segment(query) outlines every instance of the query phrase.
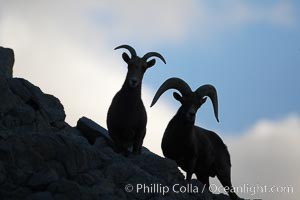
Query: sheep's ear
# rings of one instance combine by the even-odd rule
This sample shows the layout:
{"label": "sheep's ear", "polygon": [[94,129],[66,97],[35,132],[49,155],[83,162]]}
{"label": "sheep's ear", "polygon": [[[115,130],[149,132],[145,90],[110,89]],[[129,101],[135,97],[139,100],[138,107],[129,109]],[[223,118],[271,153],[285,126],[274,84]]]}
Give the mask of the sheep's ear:
{"label": "sheep's ear", "polygon": [[149,68],[155,65],[156,61],[157,60],[153,59],[147,62],[147,68]]}
{"label": "sheep's ear", "polygon": [[127,53],[124,52],[122,55],[123,60],[128,64],[130,60],[130,58]]}
{"label": "sheep's ear", "polygon": [[175,92],[173,92],[173,97],[178,101],[182,103],[182,97],[179,93]]}

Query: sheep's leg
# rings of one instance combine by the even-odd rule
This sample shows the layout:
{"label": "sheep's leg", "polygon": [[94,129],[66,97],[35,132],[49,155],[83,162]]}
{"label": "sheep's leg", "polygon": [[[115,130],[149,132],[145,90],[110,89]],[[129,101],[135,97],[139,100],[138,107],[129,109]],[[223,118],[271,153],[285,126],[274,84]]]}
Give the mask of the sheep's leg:
{"label": "sheep's leg", "polygon": [[116,153],[120,153],[125,156],[127,157],[129,154],[129,152],[127,148],[125,148],[121,140],[116,137],[112,134],[110,135],[114,143],[114,148],[113,148]]}
{"label": "sheep's leg", "polygon": [[197,159],[196,157],[192,157],[192,158],[188,160],[187,174],[186,179],[187,181],[191,181],[192,173],[193,175],[196,164]]}
{"label": "sheep's leg", "polygon": [[223,187],[228,190],[226,190],[228,194],[232,200],[236,200],[240,199],[234,191],[234,189],[231,182],[231,178],[229,177],[231,177],[230,168],[227,172],[223,173],[221,173],[217,174],[217,176],[219,180],[223,186]]}
{"label": "sheep's leg", "polygon": [[205,187],[209,188],[210,184],[209,186],[209,176],[198,176],[197,174],[197,178],[204,186]]}
{"label": "sheep's leg", "polygon": [[141,154],[143,141],[146,133],[146,129],[142,130],[140,133],[142,134],[138,135],[138,136],[136,140],[133,145],[133,152],[132,150],[133,154],[134,154],[136,155]]}
{"label": "sheep's leg", "polygon": [[113,148],[116,153],[121,153],[122,149],[121,151],[122,147],[121,149],[122,146],[120,140],[116,137],[115,136],[115,135],[110,133],[110,137],[112,138],[113,144]]}
{"label": "sheep's leg", "polygon": [[196,173],[197,179],[203,184],[203,188],[208,190],[209,193],[211,193],[209,189],[210,185],[209,182],[209,176],[205,175],[202,174],[204,173],[198,174],[200,173]]}
{"label": "sheep's leg", "polygon": [[139,149],[138,144],[136,141],[133,145],[133,148],[132,153],[136,155],[141,154],[141,152],[139,152]]}

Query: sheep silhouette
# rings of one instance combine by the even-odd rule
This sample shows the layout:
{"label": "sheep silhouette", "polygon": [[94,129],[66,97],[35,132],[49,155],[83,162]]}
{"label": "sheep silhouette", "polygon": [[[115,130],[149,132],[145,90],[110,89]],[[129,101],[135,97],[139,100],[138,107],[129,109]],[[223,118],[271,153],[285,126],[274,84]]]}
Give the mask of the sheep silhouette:
{"label": "sheep silhouette", "polygon": [[230,156],[227,148],[220,137],[216,133],[199,127],[194,125],[197,111],[206,101],[206,95],[210,98],[212,102],[216,119],[219,121],[218,116],[218,103],[217,92],[214,86],[210,85],[201,85],[194,93],[187,83],[181,79],[177,78],[170,78],[162,84],[156,93],[152,102],[151,107],[155,104],[161,95],[166,91],[170,89],[175,89],[179,91],[181,95],[175,92],[173,94],[174,98],[179,101],[181,105],[176,114],[169,123],[164,133],[161,146],[164,156],[175,161],[187,174],[186,179],[190,181],[193,173],[195,173],[198,180],[202,182],[205,186],[209,187],[209,177],[217,176],[221,183],[227,191],[232,200],[240,199],[234,192],[231,182],[231,165]]}
{"label": "sheep silhouette", "polygon": [[144,138],[146,133],[147,115],[141,96],[141,91],[143,76],[147,69],[155,65],[156,61],[155,59],[148,61],[147,60],[154,56],[160,58],[165,63],[163,56],[155,52],[150,52],[146,54],[141,58],[137,55],[135,49],[128,45],[122,45],[115,48],[115,49],[126,48],[131,54],[131,58],[124,52],[122,55],[123,60],[127,63],[128,67],[126,78],[121,89],[115,95],[109,108],[107,115],[107,123],[108,131],[115,145],[115,151],[124,154],[126,157],[129,153],[128,148],[132,146],[133,147],[132,152],[135,154],[140,154]]}

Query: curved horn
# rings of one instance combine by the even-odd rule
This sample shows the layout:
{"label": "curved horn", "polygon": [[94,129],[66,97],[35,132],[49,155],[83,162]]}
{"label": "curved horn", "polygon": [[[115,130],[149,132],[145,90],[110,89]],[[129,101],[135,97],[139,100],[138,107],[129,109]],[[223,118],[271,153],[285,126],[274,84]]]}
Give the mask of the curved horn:
{"label": "curved horn", "polygon": [[160,54],[156,52],[150,52],[146,54],[143,56],[144,61],[145,60],[146,60],[153,56],[160,58],[166,65],[166,62],[163,56]]}
{"label": "curved horn", "polygon": [[124,48],[128,50],[130,52],[131,56],[137,56],[136,52],[134,48],[128,45],[121,45],[117,47],[113,50],[121,49],[119,48]]}
{"label": "curved horn", "polygon": [[180,92],[182,96],[185,96],[191,93],[192,91],[188,84],[186,82],[179,78],[171,78],[167,80],[160,86],[160,87],[156,93],[154,97],[150,107],[151,107],[156,103],[159,98],[166,90],[171,89],[176,89]]}
{"label": "curved horn", "polygon": [[218,101],[217,92],[214,86],[209,84],[207,84],[199,87],[195,92],[199,98],[203,98],[204,96],[208,96],[211,100],[213,105],[214,113],[215,116],[217,121],[219,122],[218,115]]}

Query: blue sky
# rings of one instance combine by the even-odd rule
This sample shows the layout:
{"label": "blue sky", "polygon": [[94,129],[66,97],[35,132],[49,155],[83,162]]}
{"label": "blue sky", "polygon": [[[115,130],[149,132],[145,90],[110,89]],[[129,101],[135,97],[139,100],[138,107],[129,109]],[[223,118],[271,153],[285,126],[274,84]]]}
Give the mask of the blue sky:
{"label": "blue sky", "polygon": [[[170,76],[175,75],[183,78],[195,88],[200,84],[207,83],[212,83],[217,87],[219,94],[221,123],[225,131],[238,131],[253,124],[258,119],[265,118],[276,119],[292,113],[299,113],[300,109],[300,83],[299,79],[300,69],[300,53],[299,28],[295,29],[294,28],[282,30],[277,27],[267,26],[253,25],[249,27],[243,27],[239,30],[227,33],[213,42],[213,46],[203,46],[196,38],[195,42],[191,41],[180,48],[173,49],[167,53],[168,58],[168,64],[173,70],[166,75]],[[155,77],[148,82],[155,88],[159,79]],[[203,118],[203,121],[210,124],[211,120]]]}
{"label": "blue sky", "polygon": [[[157,88],[162,79],[161,77],[177,76],[184,78],[195,90],[200,84],[207,83],[211,83],[216,86],[219,94],[220,114],[221,123],[216,125],[213,117],[211,105],[207,105],[199,112],[198,123],[207,124],[212,127],[221,126],[225,132],[237,132],[247,128],[260,119],[276,119],[281,118],[291,113],[299,114],[300,110],[300,81],[299,77],[300,71],[300,23],[299,13],[294,8],[299,7],[298,3],[294,0],[293,5],[293,24],[274,24],[267,21],[259,20],[251,21],[233,28],[229,25],[221,30],[220,33],[212,33],[214,36],[203,39],[203,34],[197,35],[197,32],[201,32],[201,26],[197,26],[197,18],[194,23],[194,27],[189,35],[194,37],[187,38],[183,44],[176,48],[167,49],[167,47],[163,48],[168,61],[167,72],[161,69],[159,73],[161,76],[152,76],[145,79],[153,88]],[[271,1],[263,3],[252,1],[250,5],[255,6],[269,7],[274,5],[277,1]]]}
{"label": "blue sky", "polygon": [[[160,52],[167,61],[166,65],[157,59],[157,64],[146,72],[143,84],[143,99],[148,115],[147,133],[143,145],[161,156],[160,142],[165,128],[180,104],[173,99],[171,91],[164,94],[153,108],[149,107],[153,97],[160,84],[168,78],[176,76],[182,78],[194,89],[209,82],[217,88],[219,99],[219,112],[220,124],[215,121],[211,104],[208,100],[198,112],[196,124],[215,131],[223,138],[231,154],[233,183],[238,186],[243,184],[256,185],[294,186],[295,194],[277,193],[256,194],[255,198],[272,199],[300,199],[300,179],[299,175],[300,161],[300,79],[300,2],[289,0],[264,1],[244,0],[215,1],[203,0],[160,0],[144,1],[136,0],[126,1],[122,0],[52,1],[28,0],[0,0],[0,45],[14,49],[16,60],[14,68],[14,76],[24,78],[39,86],[43,91],[59,98],[64,106],[67,115],[66,120],[73,127],[81,116],[87,116],[106,128],[106,113],[114,94],[119,90],[125,78],[126,66],[121,57],[123,50],[113,50],[116,46],[126,43],[132,45],[141,56],[150,51]],[[240,194],[244,197],[255,197],[248,194]]]}

